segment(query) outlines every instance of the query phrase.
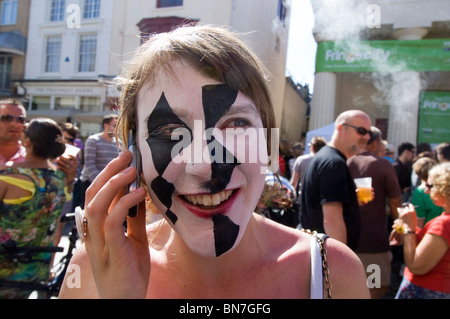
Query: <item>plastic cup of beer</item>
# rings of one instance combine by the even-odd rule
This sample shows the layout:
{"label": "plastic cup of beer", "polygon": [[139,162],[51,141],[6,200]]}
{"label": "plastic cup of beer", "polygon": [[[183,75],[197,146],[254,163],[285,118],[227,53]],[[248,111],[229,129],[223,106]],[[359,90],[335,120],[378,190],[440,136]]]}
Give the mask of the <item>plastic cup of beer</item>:
{"label": "plastic cup of beer", "polygon": [[373,200],[372,187],[372,178],[370,177],[366,177],[362,178],[358,178],[354,179],[357,189],[357,194],[359,202],[366,203],[367,203]]}

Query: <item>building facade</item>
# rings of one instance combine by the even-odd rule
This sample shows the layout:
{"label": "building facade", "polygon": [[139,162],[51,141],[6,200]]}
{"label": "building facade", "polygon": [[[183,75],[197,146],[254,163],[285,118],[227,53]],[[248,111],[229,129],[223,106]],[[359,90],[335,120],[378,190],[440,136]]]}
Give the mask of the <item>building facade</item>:
{"label": "building facade", "polygon": [[[429,1],[411,0],[388,1],[384,0],[358,1],[343,1],[337,4],[321,0],[311,0],[315,18],[314,34],[318,45],[316,60],[316,69],[310,121],[310,129],[316,129],[332,123],[338,114],[348,109],[360,109],[369,114],[374,124],[382,130],[384,138],[390,143],[396,146],[403,142],[436,144],[450,139],[450,128],[448,124],[450,113],[450,0]],[[335,15],[338,10],[342,15]]]}
{"label": "building facade", "polygon": [[89,0],[31,0],[29,24],[29,33],[27,49],[29,53],[26,60],[24,78],[18,81],[21,88],[20,92],[24,97],[24,103],[28,108],[28,118],[40,116],[48,116],[62,122],[82,112],[92,115],[83,118],[81,129],[85,136],[97,131],[103,113],[110,112],[113,106],[108,98],[108,88],[98,80],[99,75],[108,73],[109,50],[111,39],[111,30],[113,6],[113,1]]}
{"label": "building facade", "polygon": [[24,77],[25,67],[26,48],[28,33],[28,18],[30,6],[30,0],[4,0],[0,2],[0,98],[17,97],[17,86],[13,80]]}
{"label": "building facade", "polygon": [[27,55],[24,78],[16,80],[20,88],[19,92],[23,97],[28,109],[29,118],[36,116],[50,116],[60,121],[68,118],[79,123],[84,136],[97,131],[101,116],[117,108],[117,90],[104,84],[121,73],[121,66],[131,58],[146,36],[155,33],[167,31],[180,24],[188,22],[201,25],[210,24],[228,27],[245,35],[244,40],[264,62],[270,72],[271,77],[270,86],[277,115],[277,125],[281,125],[282,113],[286,83],[285,74],[290,0],[248,0],[244,1],[230,0],[36,0],[30,0],[30,11],[28,45],[28,52],[34,52]]}

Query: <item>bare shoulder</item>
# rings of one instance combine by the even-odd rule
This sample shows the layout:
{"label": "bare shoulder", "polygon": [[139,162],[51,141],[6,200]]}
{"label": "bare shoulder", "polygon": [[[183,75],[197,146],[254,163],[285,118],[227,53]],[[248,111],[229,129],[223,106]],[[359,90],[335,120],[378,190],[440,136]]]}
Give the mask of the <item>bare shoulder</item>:
{"label": "bare shoulder", "polygon": [[366,283],[366,274],[363,266],[360,260],[354,252],[349,247],[342,243],[329,237],[324,244],[327,251],[327,260],[330,274],[329,275],[332,286],[332,296],[336,299],[363,299],[370,298],[370,293]]}
{"label": "bare shoulder", "polygon": [[[328,264],[330,282],[332,286],[332,297],[336,299],[363,299],[370,298],[370,293],[366,283],[366,274],[363,266],[360,260],[354,252],[346,245],[332,238],[327,238],[325,242],[326,253],[326,260]],[[277,225],[269,225],[280,231],[280,240],[285,243],[292,243],[295,239],[295,244],[285,251],[296,264],[298,269],[308,270],[308,276],[303,279],[309,283],[310,277],[310,245],[311,235],[299,230]],[[281,249],[286,249],[286,245],[280,245]]]}
{"label": "bare shoulder", "polygon": [[304,257],[304,253],[309,253],[309,235],[297,229],[285,226],[262,216],[255,214],[255,219],[259,227],[262,231],[261,233],[266,235],[264,237],[270,250],[277,254],[282,254],[280,253],[297,255],[299,257]]}
{"label": "bare shoulder", "polygon": [[72,258],[67,272],[63,282],[59,296],[60,299],[89,299],[98,298],[97,290],[96,287],[89,258],[83,243],[81,246],[77,248]]}

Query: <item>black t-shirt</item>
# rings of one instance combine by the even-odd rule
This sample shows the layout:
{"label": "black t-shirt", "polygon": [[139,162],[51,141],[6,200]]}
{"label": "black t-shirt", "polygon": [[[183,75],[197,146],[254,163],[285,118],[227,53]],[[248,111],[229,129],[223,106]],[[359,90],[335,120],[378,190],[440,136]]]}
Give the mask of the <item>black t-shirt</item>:
{"label": "black t-shirt", "polygon": [[408,162],[404,164],[398,159],[397,159],[393,165],[395,170],[402,193],[402,202],[409,201],[411,193],[411,189],[404,191],[405,188],[411,188],[411,185],[412,163]]}
{"label": "black t-shirt", "polygon": [[343,215],[347,230],[347,244],[352,250],[356,250],[359,239],[361,223],[355,185],[346,163],[346,158],[341,152],[334,148],[329,146],[325,146],[316,154],[308,166],[302,187],[302,209],[301,219],[302,227],[324,233],[322,204],[333,202],[342,202],[343,206]]}

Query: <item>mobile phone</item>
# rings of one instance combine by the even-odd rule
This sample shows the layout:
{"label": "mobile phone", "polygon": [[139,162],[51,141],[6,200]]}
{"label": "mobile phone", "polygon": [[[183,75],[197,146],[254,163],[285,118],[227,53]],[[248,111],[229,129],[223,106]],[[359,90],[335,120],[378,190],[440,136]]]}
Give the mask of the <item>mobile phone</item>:
{"label": "mobile phone", "polygon": [[[133,190],[140,187],[142,167],[141,156],[139,149],[137,145],[136,134],[136,130],[130,130],[129,137],[129,149],[132,153],[133,157],[130,166],[135,167],[137,171],[137,175],[135,181],[127,186],[125,190],[125,194],[127,194]],[[138,209],[137,205],[130,208],[128,215],[130,217],[136,217]]]}

